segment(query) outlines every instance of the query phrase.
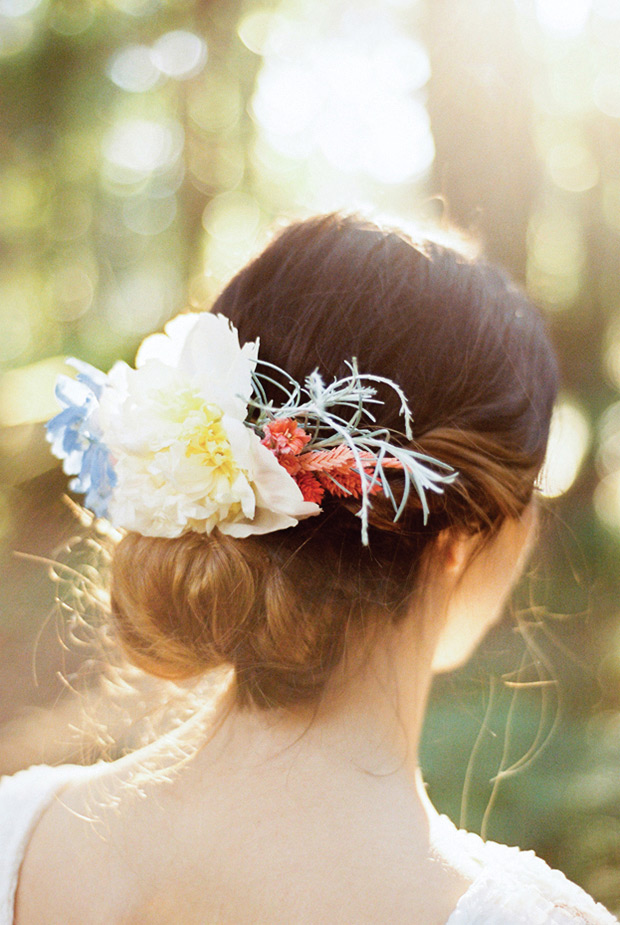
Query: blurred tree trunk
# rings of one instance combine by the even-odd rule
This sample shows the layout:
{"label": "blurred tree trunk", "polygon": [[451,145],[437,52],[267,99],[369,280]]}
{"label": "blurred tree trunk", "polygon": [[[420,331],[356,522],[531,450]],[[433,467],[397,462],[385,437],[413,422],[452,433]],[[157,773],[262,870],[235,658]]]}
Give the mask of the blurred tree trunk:
{"label": "blurred tree trunk", "polygon": [[[227,130],[224,137],[220,134],[209,136],[200,131],[194,141],[197,145],[212,146],[214,162],[218,157],[217,148],[229,142],[238,141],[247,155],[254,129],[249,107],[262,59],[244,46],[237,34],[237,27],[244,13],[252,10],[252,4],[246,0],[200,0],[196,3],[195,16],[195,28],[197,33],[206,39],[209,51],[209,63],[216,66],[218,70],[229,75],[231,80],[239,87],[242,102],[239,123],[233,130]],[[222,190],[214,188],[210,196],[186,180],[179,192],[180,204],[179,211],[183,218],[185,269],[186,280],[193,269],[198,269],[201,260],[200,245],[202,238],[202,216],[207,202]],[[188,140],[195,133],[188,117],[186,96],[188,84],[184,84],[180,116]],[[268,0],[261,4],[261,9],[267,10],[276,4],[276,0]]]}
{"label": "blurred tree trunk", "polygon": [[513,2],[491,0],[427,0],[424,29],[431,62],[428,105],[436,147],[434,191],[445,199],[447,219],[482,237],[489,258],[507,266],[518,279],[523,280],[525,275],[527,223],[538,184],[538,168],[532,138],[531,60],[526,57],[519,34]]}

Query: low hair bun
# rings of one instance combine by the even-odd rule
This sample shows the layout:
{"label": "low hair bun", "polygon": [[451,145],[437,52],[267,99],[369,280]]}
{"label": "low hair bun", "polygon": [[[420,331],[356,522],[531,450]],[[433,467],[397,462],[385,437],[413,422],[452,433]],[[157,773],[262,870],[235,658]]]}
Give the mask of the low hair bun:
{"label": "low hair bun", "polygon": [[251,702],[266,707],[313,698],[342,654],[342,608],[323,607],[315,589],[325,577],[290,560],[284,569],[276,545],[249,537],[239,541],[215,531],[210,535],[188,533],[176,539],[145,537],[136,533],[127,534],[118,544],[113,558],[111,581],[111,606],[117,638],[132,662],[152,675],[171,680],[185,680],[226,664],[234,668],[238,702]]}
{"label": "low hair bun", "polygon": [[177,539],[154,538],[129,532],[115,549],[111,580],[111,607],[119,640],[135,664],[154,675],[171,680],[187,679],[228,661],[236,641],[230,618],[225,616],[234,607],[237,627],[247,618],[247,604],[255,594],[254,573],[234,545],[194,533],[188,533]]}

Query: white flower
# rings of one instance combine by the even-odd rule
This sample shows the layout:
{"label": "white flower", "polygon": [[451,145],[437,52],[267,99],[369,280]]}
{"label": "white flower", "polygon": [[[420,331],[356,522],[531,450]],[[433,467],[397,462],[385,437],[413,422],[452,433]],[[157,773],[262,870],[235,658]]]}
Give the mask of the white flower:
{"label": "white flower", "polygon": [[241,537],[253,534],[262,534],[293,526],[301,519],[320,513],[320,507],[314,503],[304,501],[302,494],[296,482],[283,468],[270,450],[263,446],[256,434],[250,432],[250,450],[252,457],[252,475],[256,504],[256,509],[253,519],[240,518],[220,525],[220,531],[234,536]]}
{"label": "white flower", "polygon": [[224,412],[243,420],[247,417],[247,404],[253,390],[251,377],[256,365],[259,345],[258,341],[249,342],[240,348],[238,334],[225,316],[206,313],[180,314],[165,325],[164,332],[147,337],[139,348],[136,358],[136,367],[140,368],[153,359],[159,360],[168,366],[184,372],[198,387],[207,400],[218,405]]}
{"label": "white flower", "polygon": [[256,364],[258,342],[240,346],[237,333],[224,316],[205,313],[178,316],[166,325],[165,333],[147,337],[137,354],[135,370],[120,362],[111,369],[100,403],[100,420],[104,439],[113,459],[117,481],[109,505],[109,519],[117,526],[151,536],[176,537],[189,530],[208,533],[217,525],[221,531],[238,537],[286,528],[321,510],[316,504],[305,502],[297,484],[245,422],[252,390],[252,373]]}

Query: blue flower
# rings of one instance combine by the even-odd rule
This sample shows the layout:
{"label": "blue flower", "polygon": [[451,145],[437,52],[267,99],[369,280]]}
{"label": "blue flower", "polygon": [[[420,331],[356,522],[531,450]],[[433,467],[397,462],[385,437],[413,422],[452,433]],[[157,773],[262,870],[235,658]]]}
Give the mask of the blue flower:
{"label": "blue flower", "polygon": [[99,517],[106,517],[110,497],[117,480],[110,453],[103,440],[103,436],[97,417],[99,402],[107,377],[102,372],[87,364],[75,359],[66,361],[79,371],[75,379],[64,376],[59,377],[55,392],[57,399],[64,409],[46,424],[46,434],[55,456],[62,460],[64,473],[77,476],[69,483],[72,490],[86,495],[85,505]]}
{"label": "blue flower", "polygon": [[105,444],[93,440],[83,455],[81,470],[77,478],[73,479],[70,486],[73,491],[85,494],[85,506],[99,517],[107,517],[109,499],[113,489],[117,482],[117,477],[112,465],[110,454]]}

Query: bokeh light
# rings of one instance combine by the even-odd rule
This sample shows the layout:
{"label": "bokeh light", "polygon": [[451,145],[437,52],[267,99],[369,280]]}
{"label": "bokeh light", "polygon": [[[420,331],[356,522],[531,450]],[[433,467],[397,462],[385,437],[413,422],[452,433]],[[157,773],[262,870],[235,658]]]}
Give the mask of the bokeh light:
{"label": "bokeh light", "polygon": [[56,269],[52,278],[53,291],[51,300],[55,315],[60,321],[69,322],[77,320],[88,311],[92,304],[96,282],[96,268],[91,260],[88,264],[72,260],[61,263]]}
{"label": "bokeh light", "polygon": [[566,395],[560,395],[553,413],[548,446],[545,462],[539,480],[540,493],[549,498],[559,497],[570,489],[578,475],[591,442],[591,430],[588,417],[583,407],[572,398]]}
{"label": "bokeh light", "polygon": [[113,285],[102,293],[103,309],[106,320],[114,332],[125,337],[140,337],[152,330],[159,328],[175,311],[181,300],[181,286],[175,269],[171,264],[160,263],[156,264],[145,264],[136,269],[117,276]]}
{"label": "bokeh light", "polygon": [[173,30],[161,36],[155,43],[151,52],[151,59],[161,73],[179,80],[185,80],[198,74],[206,64],[207,58],[207,47],[205,41],[197,35],[191,32],[183,30]]}
{"label": "bokeh light", "polygon": [[104,175],[116,183],[131,184],[146,178],[156,172],[161,172],[172,166],[180,156],[183,150],[184,137],[181,125],[174,120],[160,121],[134,118],[123,120],[111,127],[103,141]]}
{"label": "bokeh light", "polygon": [[35,32],[33,23],[29,19],[25,18],[23,19],[6,19],[0,22],[0,60],[11,56],[15,56],[27,48],[33,37]]}
{"label": "bokeh light", "polygon": [[74,0],[55,0],[51,8],[49,16],[49,24],[52,31],[60,35],[68,37],[79,36],[90,28],[95,20],[95,6],[96,0],[83,0],[79,3],[75,3]]}
{"label": "bokeh light", "polygon": [[110,6],[133,17],[145,17],[150,13],[156,12],[160,5],[158,0],[107,0]]}
{"label": "bokeh light", "polygon": [[620,402],[615,402],[606,409],[601,418],[598,429],[598,446],[596,462],[600,479],[594,493],[594,506],[599,519],[610,529],[620,532]]}
{"label": "bokeh light", "polygon": [[7,365],[27,354],[33,345],[32,326],[27,315],[10,312],[1,312],[0,317],[2,332],[2,338],[0,342],[0,362]]}
{"label": "bokeh light", "polygon": [[260,212],[258,204],[255,199],[248,194],[241,192],[223,193],[211,200],[204,211],[202,221],[206,231],[214,238],[225,243],[233,243],[249,239],[254,240],[257,232],[260,220]]}
{"label": "bokeh light", "polygon": [[53,187],[49,173],[36,162],[26,164],[9,166],[6,170],[0,173],[0,228],[5,234],[20,235],[41,225],[46,221]]}
{"label": "bokeh light", "polygon": [[527,286],[533,298],[553,310],[562,310],[572,306],[580,293],[587,253],[582,227],[578,218],[567,208],[557,205],[545,209],[531,217],[528,232]]}
{"label": "bokeh light", "polygon": [[620,389],[620,317],[612,320],[606,329],[603,357],[603,363],[605,371],[609,380],[616,389]]}
{"label": "bokeh light", "polygon": [[566,141],[554,145],[551,149],[548,156],[548,169],[553,182],[560,188],[572,192],[584,192],[597,185],[599,177],[599,169],[597,161],[593,154],[584,143]]}
{"label": "bokeh light", "polygon": [[278,13],[267,10],[256,10],[246,14],[239,23],[237,31],[241,40],[248,49],[258,55],[263,55],[268,47],[268,42]]}
{"label": "bokeh light", "polygon": [[177,214],[177,201],[174,195],[157,198],[149,198],[137,197],[125,200],[122,207],[123,220],[128,229],[140,235],[148,236],[160,234],[171,226]]}
{"label": "bokeh light", "polygon": [[[189,89],[188,104],[190,117],[195,125],[206,132],[217,133],[223,133],[234,128],[241,118],[242,108],[241,88],[235,75],[227,75],[215,69],[211,69],[206,80],[192,84]],[[202,139],[201,149],[209,149]]]}
{"label": "bokeh light", "polygon": [[108,74],[110,78],[120,89],[133,93],[140,93],[152,89],[161,80],[161,72],[153,61],[150,49],[144,45],[134,44],[120,50],[114,54],[108,66]]}

